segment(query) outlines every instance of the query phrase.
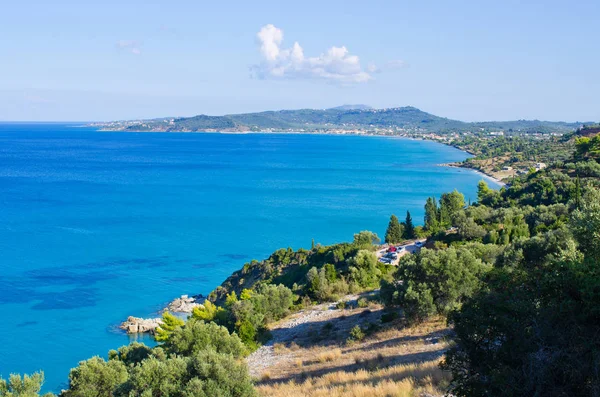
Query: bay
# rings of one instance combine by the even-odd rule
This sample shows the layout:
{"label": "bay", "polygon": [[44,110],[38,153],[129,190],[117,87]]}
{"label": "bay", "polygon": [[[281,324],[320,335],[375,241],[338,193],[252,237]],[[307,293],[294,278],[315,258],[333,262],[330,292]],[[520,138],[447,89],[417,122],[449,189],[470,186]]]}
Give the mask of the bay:
{"label": "bay", "polygon": [[287,134],[219,134],[102,132],[69,124],[48,124],[0,123],[0,308],[4,321],[0,338],[0,376],[45,370],[45,390],[56,391],[66,386],[69,369],[93,355],[106,356],[108,350],[129,343],[131,338],[116,328],[127,316],[155,316],[170,300],[182,294],[208,293],[230,274],[252,259],[262,259],[280,247],[310,247],[311,240],[324,244],[352,240],[353,233],[369,229],[383,236],[391,212],[402,220],[409,209],[417,225],[422,223],[425,198],[456,189],[476,201],[476,183],[483,177],[471,171],[437,165],[466,159],[469,155],[451,147],[426,141],[378,137]]}

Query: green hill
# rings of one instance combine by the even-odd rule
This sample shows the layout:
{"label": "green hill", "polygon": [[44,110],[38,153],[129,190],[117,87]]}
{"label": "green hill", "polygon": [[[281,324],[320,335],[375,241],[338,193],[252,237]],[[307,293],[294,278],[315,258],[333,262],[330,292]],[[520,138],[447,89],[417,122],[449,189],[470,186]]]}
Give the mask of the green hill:
{"label": "green hill", "polygon": [[109,130],[146,131],[171,131],[192,132],[215,131],[268,131],[289,132],[346,130],[347,131],[364,131],[394,134],[405,132],[414,133],[430,133],[498,131],[533,133],[567,133],[579,127],[582,123],[573,123],[530,120],[480,122],[472,123],[449,119],[431,114],[411,106],[382,109],[375,109],[362,105],[344,105],[339,107],[324,110],[308,109],[272,111],[216,116],[199,115],[191,117],[173,118],[164,118],[148,120],[123,121],[93,124]]}

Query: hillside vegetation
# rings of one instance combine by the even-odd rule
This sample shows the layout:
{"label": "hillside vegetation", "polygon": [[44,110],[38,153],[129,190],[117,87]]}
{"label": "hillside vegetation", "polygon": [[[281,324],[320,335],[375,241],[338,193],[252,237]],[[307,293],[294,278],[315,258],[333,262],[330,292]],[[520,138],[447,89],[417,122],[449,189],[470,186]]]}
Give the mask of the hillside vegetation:
{"label": "hillside vegetation", "polygon": [[164,118],[149,120],[137,120],[93,124],[104,129],[130,131],[171,131],[192,132],[215,131],[289,131],[306,132],[339,130],[344,131],[365,131],[386,134],[397,134],[401,132],[423,133],[474,132],[503,130],[526,133],[547,133],[552,132],[567,133],[578,127],[577,123],[554,122],[531,120],[469,123],[436,116],[411,106],[382,109],[374,109],[362,106],[343,106],[322,110],[311,109],[268,111],[255,113],[235,114],[220,116],[209,116],[203,115],[181,118]]}
{"label": "hillside vegetation", "polygon": [[566,163],[572,162],[575,148],[585,153],[594,152],[580,142],[587,142],[588,138],[591,146],[595,146],[593,139],[600,131],[600,126],[593,124],[584,126],[562,136],[538,134],[530,135],[525,134],[505,133],[501,135],[488,135],[481,133],[454,136],[450,139],[438,138],[433,139],[449,144],[473,154],[472,157],[454,165],[462,167],[475,169],[498,179],[510,182],[513,177],[537,171],[549,165],[561,166]]}

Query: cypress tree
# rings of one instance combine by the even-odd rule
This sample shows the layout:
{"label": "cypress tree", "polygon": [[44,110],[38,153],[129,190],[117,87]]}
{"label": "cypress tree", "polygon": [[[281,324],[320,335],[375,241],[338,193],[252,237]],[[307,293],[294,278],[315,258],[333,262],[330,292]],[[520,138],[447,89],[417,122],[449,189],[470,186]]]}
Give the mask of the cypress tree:
{"label": "cypress tree", "polygon": [[425,205],[425,209],[424,226],[425,230],[431,231],[433,234],[439,230],[439,211],[435,197],[428,197]]}
{"label": "cypress tree", "polygon": [[404,223],[404,238],[407,239],[414,239],[415,237],[415,230],[411,215],[409,211],[407,211],[406,219]]}
{"label": "cypress tree", "polygon": [[391,216],[385,236],[385,243],[392,244],[400,242],[402,239],[402,229],[398,219],[393,213]]}

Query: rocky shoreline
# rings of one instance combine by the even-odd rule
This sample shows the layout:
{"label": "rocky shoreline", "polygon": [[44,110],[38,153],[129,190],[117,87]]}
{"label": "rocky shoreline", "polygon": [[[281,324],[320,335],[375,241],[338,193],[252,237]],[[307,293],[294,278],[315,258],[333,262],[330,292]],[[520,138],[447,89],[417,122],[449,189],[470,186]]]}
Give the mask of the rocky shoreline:
{"label": "rocky shoreline", "polygon": [[166,310],[175,313],[190,313],[197,307],[204,307],[200,302],[205,298],[201,295],[198,295],[190,297],[187,295],[183,295],[179,298],[175,298],[167,307]]}
{"label": "rocky shoreline", "polygon": [[[161,317],[151,318],[144,318],[129,316],[125,321],[120,324],[119,328],[125,331],[129,334],[142,333],[149,333],[154,334],[157,328],[163,323]],[[195,307],[204,307],[200,302],[204,300],[203,295],[187,296],[189,295],[182,295],[182,296],[171,301],[164,310],[173,313],[192,313]]]}
{"label": "rocky shoreline", "polygon": [[125,321],[118,327],[124,330],[129,334],[142,333],[149,333],[154,334],[157,328],[163,323],[161,318],[151,318],[147,319],[131,316],[129,316],[126,321]]}

